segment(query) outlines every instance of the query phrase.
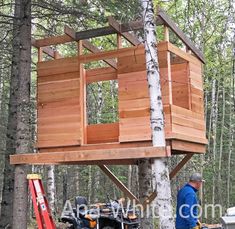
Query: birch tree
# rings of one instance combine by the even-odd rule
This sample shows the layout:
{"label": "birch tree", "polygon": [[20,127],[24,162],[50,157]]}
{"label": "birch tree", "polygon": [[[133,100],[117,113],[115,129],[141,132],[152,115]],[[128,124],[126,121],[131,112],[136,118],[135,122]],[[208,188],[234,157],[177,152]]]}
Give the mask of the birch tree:
{"label": "birch tree", "polygon": [[[149,87],[151,116],[150,117],[151,121],[152,137],[153,147],[166,147],[164,128],[163,105],[162,101],[160,79],[158,59],[156,45],[157,40],[156,37],[156,28],[154,18],[154,13],[153,4],[152,0],[141,0],[142,5],[143,9],[144,31],[145,41],[146,63],[147,75]],[[174,228],[174,224],[173,211],[171,201],[172,201],[169,174],[167,162],[165,158],[154,159],[153,171],[154,169],[154,176],[156,180],[156,185],[157,197],[156,202],[158,210],[160,226],[160,229],[170,229]]]}

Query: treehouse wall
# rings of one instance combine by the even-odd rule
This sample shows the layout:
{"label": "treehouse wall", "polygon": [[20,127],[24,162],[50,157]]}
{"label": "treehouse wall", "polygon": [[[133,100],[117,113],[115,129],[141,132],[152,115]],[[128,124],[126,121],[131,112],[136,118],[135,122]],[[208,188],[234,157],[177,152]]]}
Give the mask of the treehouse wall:
{"label": "treehouse wall", "polygon": [[[150,109],[150,102],[147,78],[144,46],[138,46],[105,52],[98,54],[88,54],[77,57],[57,59],[38,63],[38,97],[37,148],[41,149],[43,148],[77,146],[89,144],[115,143],[126,143],[131,142],[136,143],[145,141],[151,144]],[[207,142],[205,135],[206,131],[205,127],[203,103],[203,82],[201,72],[201,62],[191,55],[186,53],[169,43],[163,42],[158,45],[158,51],[161,83],[162,97],[164,108],[165,128],[166,140],[173,140],[171,145],[176,144],[176,139],[180,145],[184,141],[197,143],[205,145]],[[86,119],[86,85],[94,82],[105,81],[108,80],[118,80],[118,106],[119,122],[103,124],[88,125]],[[99,60],[105,58],[116,58],[117,62],[117,69],[110,67],[83,70],[83,63]],[[176,145],[174,149],[178,149],[182,146]]]}
{"label": "treehouse wall", "polygon": [[80,105],[79,101],[80,97],[80,83],[78,63],[76,58],[64,58],[66,59],[61,59],[43,62],[39,62],[37,67],[38,79],[37,83],[38,87],[37,100],[38,115],[37,124],[37,148],[59,146],[64,146],[79,145],[81,141],[81,126]]}

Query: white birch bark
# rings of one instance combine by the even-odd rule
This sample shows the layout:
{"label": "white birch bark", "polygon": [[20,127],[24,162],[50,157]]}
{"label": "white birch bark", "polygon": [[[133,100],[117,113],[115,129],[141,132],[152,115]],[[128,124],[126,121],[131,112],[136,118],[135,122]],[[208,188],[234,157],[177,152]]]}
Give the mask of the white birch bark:
{"label": "white birch bark", "polygon": [[48,166],[47,167],[47,191],[48,201],[52,214],[55,215],[55,190],[56,192],[55,183],[55,167],[54,165],[50,165]]}
{"label": "white birch bark", "polygon": [[[141,0],[142,5],[143,9],[144,30],[145,40],[146,60],[147,76],[148,80],[150,97],[151,117],[152,141],[154,147],[166,147],[165,138],[164,128],[163,107],[162,101],[160,79],[158,59],[156,45],[156,28],[154,20],[154,12],[152,0]],[[159,217],[160,229],[171,229],[175,228],[174,225],[173,211],[171,201],[172,201],[169,174],[167,163],[165,158],[154,159],[154,173],[156,181],[156,185],[157,197],[156,202],[158,209]]]}

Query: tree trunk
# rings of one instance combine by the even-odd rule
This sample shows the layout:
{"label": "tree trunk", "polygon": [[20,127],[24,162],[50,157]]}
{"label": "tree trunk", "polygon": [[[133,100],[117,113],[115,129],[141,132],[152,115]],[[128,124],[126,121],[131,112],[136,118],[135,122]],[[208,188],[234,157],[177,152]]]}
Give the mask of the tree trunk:
{"label": "tree trunk", "polygon": [[[218,174],[218,182],[217,187],[223,186],[222,185],[221,173],[222,167],[222,158],[224,142],[224,135],[225,113],[226,106],[225,91],[225,83],[224,81],[223,88],[223,94],[222,92],[223,100],[222,114],[221,129],[220,140],[219,157]],[[222,205],[222,189],[220,188],[218,188],[218,192],[220,204]]]}
{"label": "tree trunk", "polygon": [[[152,192],[153,191],[151,183],[152,179],[152,165],[149,159],[141,159],[143,160],[139,160],[138,166],[139,170],[139,175],[138,173],[139,181],[139,192],[140,200],[143,204],[144,201]],[[141,227],[142,229],[149,228],[147,229],[152,229],[154,228],[152,216],[152,210],[150,206],[145,213],[144,211],[143,219],[142,217],[141,222]]]}
{"label": "tree trunk", "polygon": [[20,22],[19,17],[20,19],[20,6],[19,2],[16,2],[15,6],[13,24],[13,30],[12,53],[11,73],[10,84],[10,93],[9,110],[8,117],[7,130],[6,149],[4,157],[5,157],[3,176],[4,176],[3,184],[2,199],[1,205],[0,228],[12,227],[13,213],[13,201],[14,179],[14,167],[10,165],[9,159],[9,155],[15,154],[16,144],[16,139],[17,117],[17,106],[18,88],[19,80],[18,76],[19,72],[20,47],[19,26]]}
{"label": "tree trunk", "polygon": [[[18,89],[17,110],[17,121],[16,144],[16,154],[24,153],[28,153],[30,150],[31,135],[30,132],[30,84],[31,62],[31,0],[19,0],[15,2],[20,4],[20,19],[21,23],[20,28],[20,46],[19,73],[19,85]],[[26,173],[27,175],[27,167],[22,165],[16,165],[15,168],[14,198],[13,201],[13,229],[27,229],[27,213],[28,195]]]}
{"label": "tree trunk", "polygon": [[[154,20],[154,12],[152,0],[141,0],[143,8],[145,41],[146,59],[147,76],[148,80],[150,97],[151,121],[152,137],[153,147],[166,147],[164,128],[163,107],[162,101],[160,79],[158,59],[156,45],[156,28]],[[169,174],[167,163],[165,158],[154,159],[154,176],[156,180],[156,185],[157,197],[156,202],[158,210],[159,216],[160,229],[174,229],[174,224],[173,211],[171,201],[172,201]]]}
{"label": "tree trunk", "polygon": [[54,165],[50,165],[48,166],[47,167],[47,192],[48,202],[52,213],[55,217],[55,194],[56,190],[55,183],[55,167]]}

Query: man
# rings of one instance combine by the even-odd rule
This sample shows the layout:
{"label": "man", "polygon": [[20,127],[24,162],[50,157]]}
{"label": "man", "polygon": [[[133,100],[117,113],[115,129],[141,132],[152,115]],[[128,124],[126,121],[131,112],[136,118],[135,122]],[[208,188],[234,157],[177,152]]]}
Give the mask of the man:
{"label": "man", "polygon": [[176,229],[200,229],[201,225],[198,219],[198,202],[196,193],[201,187],[203,181],[202,177],[199,173],[195,173],[191,175],[191,176],[188,183],[180,190],[179,191],[177,197],[177,201],[176,222]]}

